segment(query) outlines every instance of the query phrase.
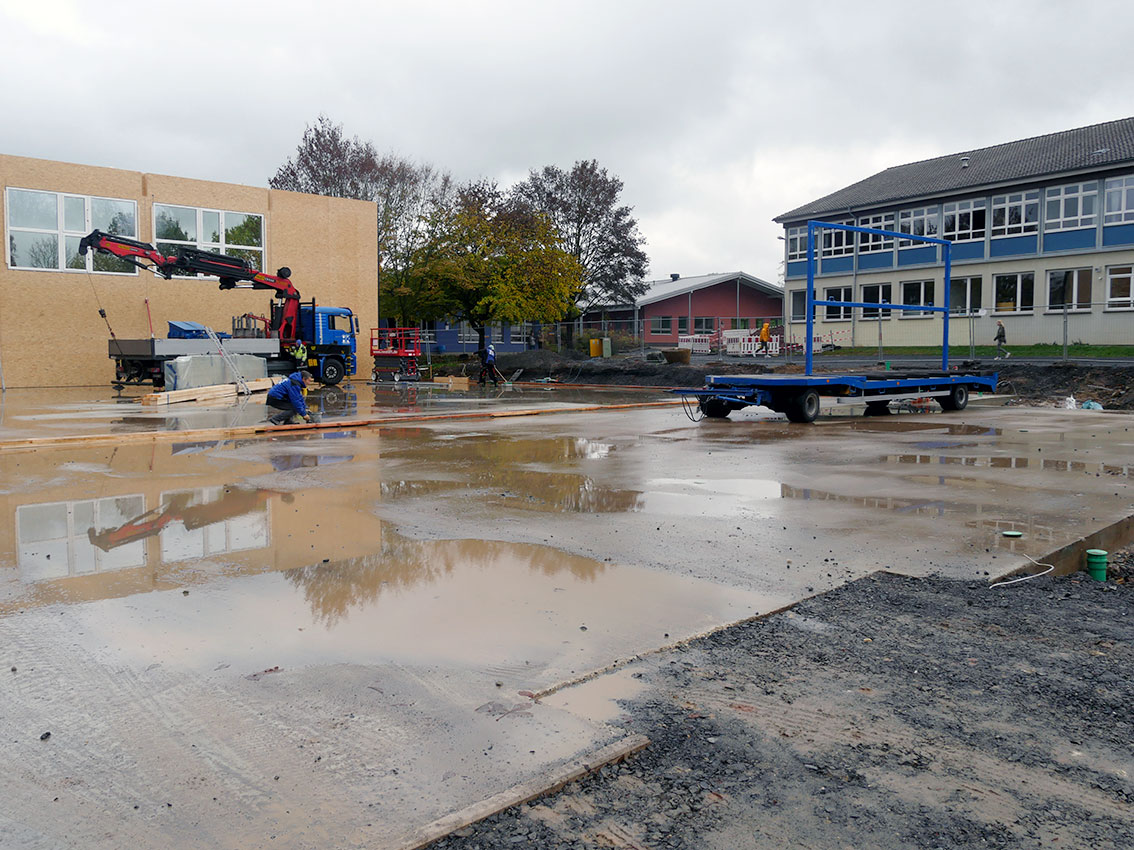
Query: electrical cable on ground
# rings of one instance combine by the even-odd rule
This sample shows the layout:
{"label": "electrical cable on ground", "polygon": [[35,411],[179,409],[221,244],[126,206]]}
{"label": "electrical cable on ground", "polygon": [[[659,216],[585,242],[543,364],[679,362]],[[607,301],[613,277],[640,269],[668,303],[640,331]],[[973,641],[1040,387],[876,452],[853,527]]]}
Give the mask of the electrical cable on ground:
{"label": "electrical cable on ground", "polygon": [[[682,407],[688,418],[694,422],[698,422],[705,418],[705,414],[701,409],[699,401],[693,401],[691,396],[681,395]],[[695,415],[694,410],[698,415]]]}
{"label": "electrical cable on ground", "polygon": [[997,582],[988,586],[991,588],[1012,584],[1029,580],[1048,574],[1054,570],[1054,566],[1050,564],[1041,563],[1032,558],[1025,553],[1021,553],[1036,565],[1048,568],[1042,572],[1031,574]]}

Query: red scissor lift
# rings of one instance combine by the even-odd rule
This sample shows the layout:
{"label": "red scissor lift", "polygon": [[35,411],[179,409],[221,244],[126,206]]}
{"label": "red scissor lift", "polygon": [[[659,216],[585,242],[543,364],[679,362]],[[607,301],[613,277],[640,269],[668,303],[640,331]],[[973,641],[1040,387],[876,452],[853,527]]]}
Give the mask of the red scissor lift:
{"label": "red scissor lift", "polygon": [[372,328],[370,346],[374,364],[371,380],[414,381],[418,381],[420,377],[418,359],[421,353],[420,328]]}

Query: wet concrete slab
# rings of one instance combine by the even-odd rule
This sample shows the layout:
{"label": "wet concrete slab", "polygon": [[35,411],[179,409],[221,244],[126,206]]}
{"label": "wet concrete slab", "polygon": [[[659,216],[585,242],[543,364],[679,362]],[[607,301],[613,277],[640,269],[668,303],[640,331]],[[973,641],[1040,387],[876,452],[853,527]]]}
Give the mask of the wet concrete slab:
{"label": "wet concrete slab", "polygon": [[[83,846],[372,846],[610,742],[618,698],[631,697],[638,683],[626,670],[595,678],[591,673],[732,621],[763,613],[878,569],[987,580],[1134,512],[1134,423],[1127,417],[1086,412],[973,407],[963,413],[831,418],[806,427],[747,411],[726,421],[691,422],[677,409],[617,410],[481,422],[457,420],[225,440],[184,440],[0,453],[0,669],[3,673],[0,751],[13,768],[0,782],[0,825],[31,847],[78,841]],[[6,411],[0,434],[60,429],[150,428],[247,415],[236,405],[119,424],[116,402],[31,396]],[[627,401],[641,394],[540,392],[543,407]],[[528,404],[526,397],[448,397],[427,403],[457,406]]]}

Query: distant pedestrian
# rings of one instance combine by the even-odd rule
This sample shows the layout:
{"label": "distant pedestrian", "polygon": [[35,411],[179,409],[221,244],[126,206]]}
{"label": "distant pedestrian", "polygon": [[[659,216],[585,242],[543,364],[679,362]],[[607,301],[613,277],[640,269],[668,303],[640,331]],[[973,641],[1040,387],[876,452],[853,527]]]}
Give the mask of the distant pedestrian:
{"label": "distant pedestrian", "polygon": [[1002,321],[998,320],[996,333],[994,338],[997,348],[997,356],[993,359],[1000,360],[1002,354],[1004,359],[1010,358],[1011,354],[1006,350],[1006,332]]}
{"label": "distant pedestrian", "polygon": [[769,346],[771,337],[769,321],[765,321],[762,326],[759,333],[759,347],[756,354],[764,353],[765,357],[770,357],[770,351]]}

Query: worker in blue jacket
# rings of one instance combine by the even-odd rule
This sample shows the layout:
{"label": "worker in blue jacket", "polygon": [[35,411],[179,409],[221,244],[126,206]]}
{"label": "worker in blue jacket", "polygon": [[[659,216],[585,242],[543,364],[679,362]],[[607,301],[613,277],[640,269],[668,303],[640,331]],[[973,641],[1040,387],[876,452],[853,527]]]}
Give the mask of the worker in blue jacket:
{"label": "worker in blue jacket", "polygon": [[304,395],[312,376],[310,372],[303,370],[292,373],[287,379],[273,386],[267,394],[266,406],[277,411],[269,416],[267,421],[272,425],[295,424],[312,421],[313,415],[307,408]]}

